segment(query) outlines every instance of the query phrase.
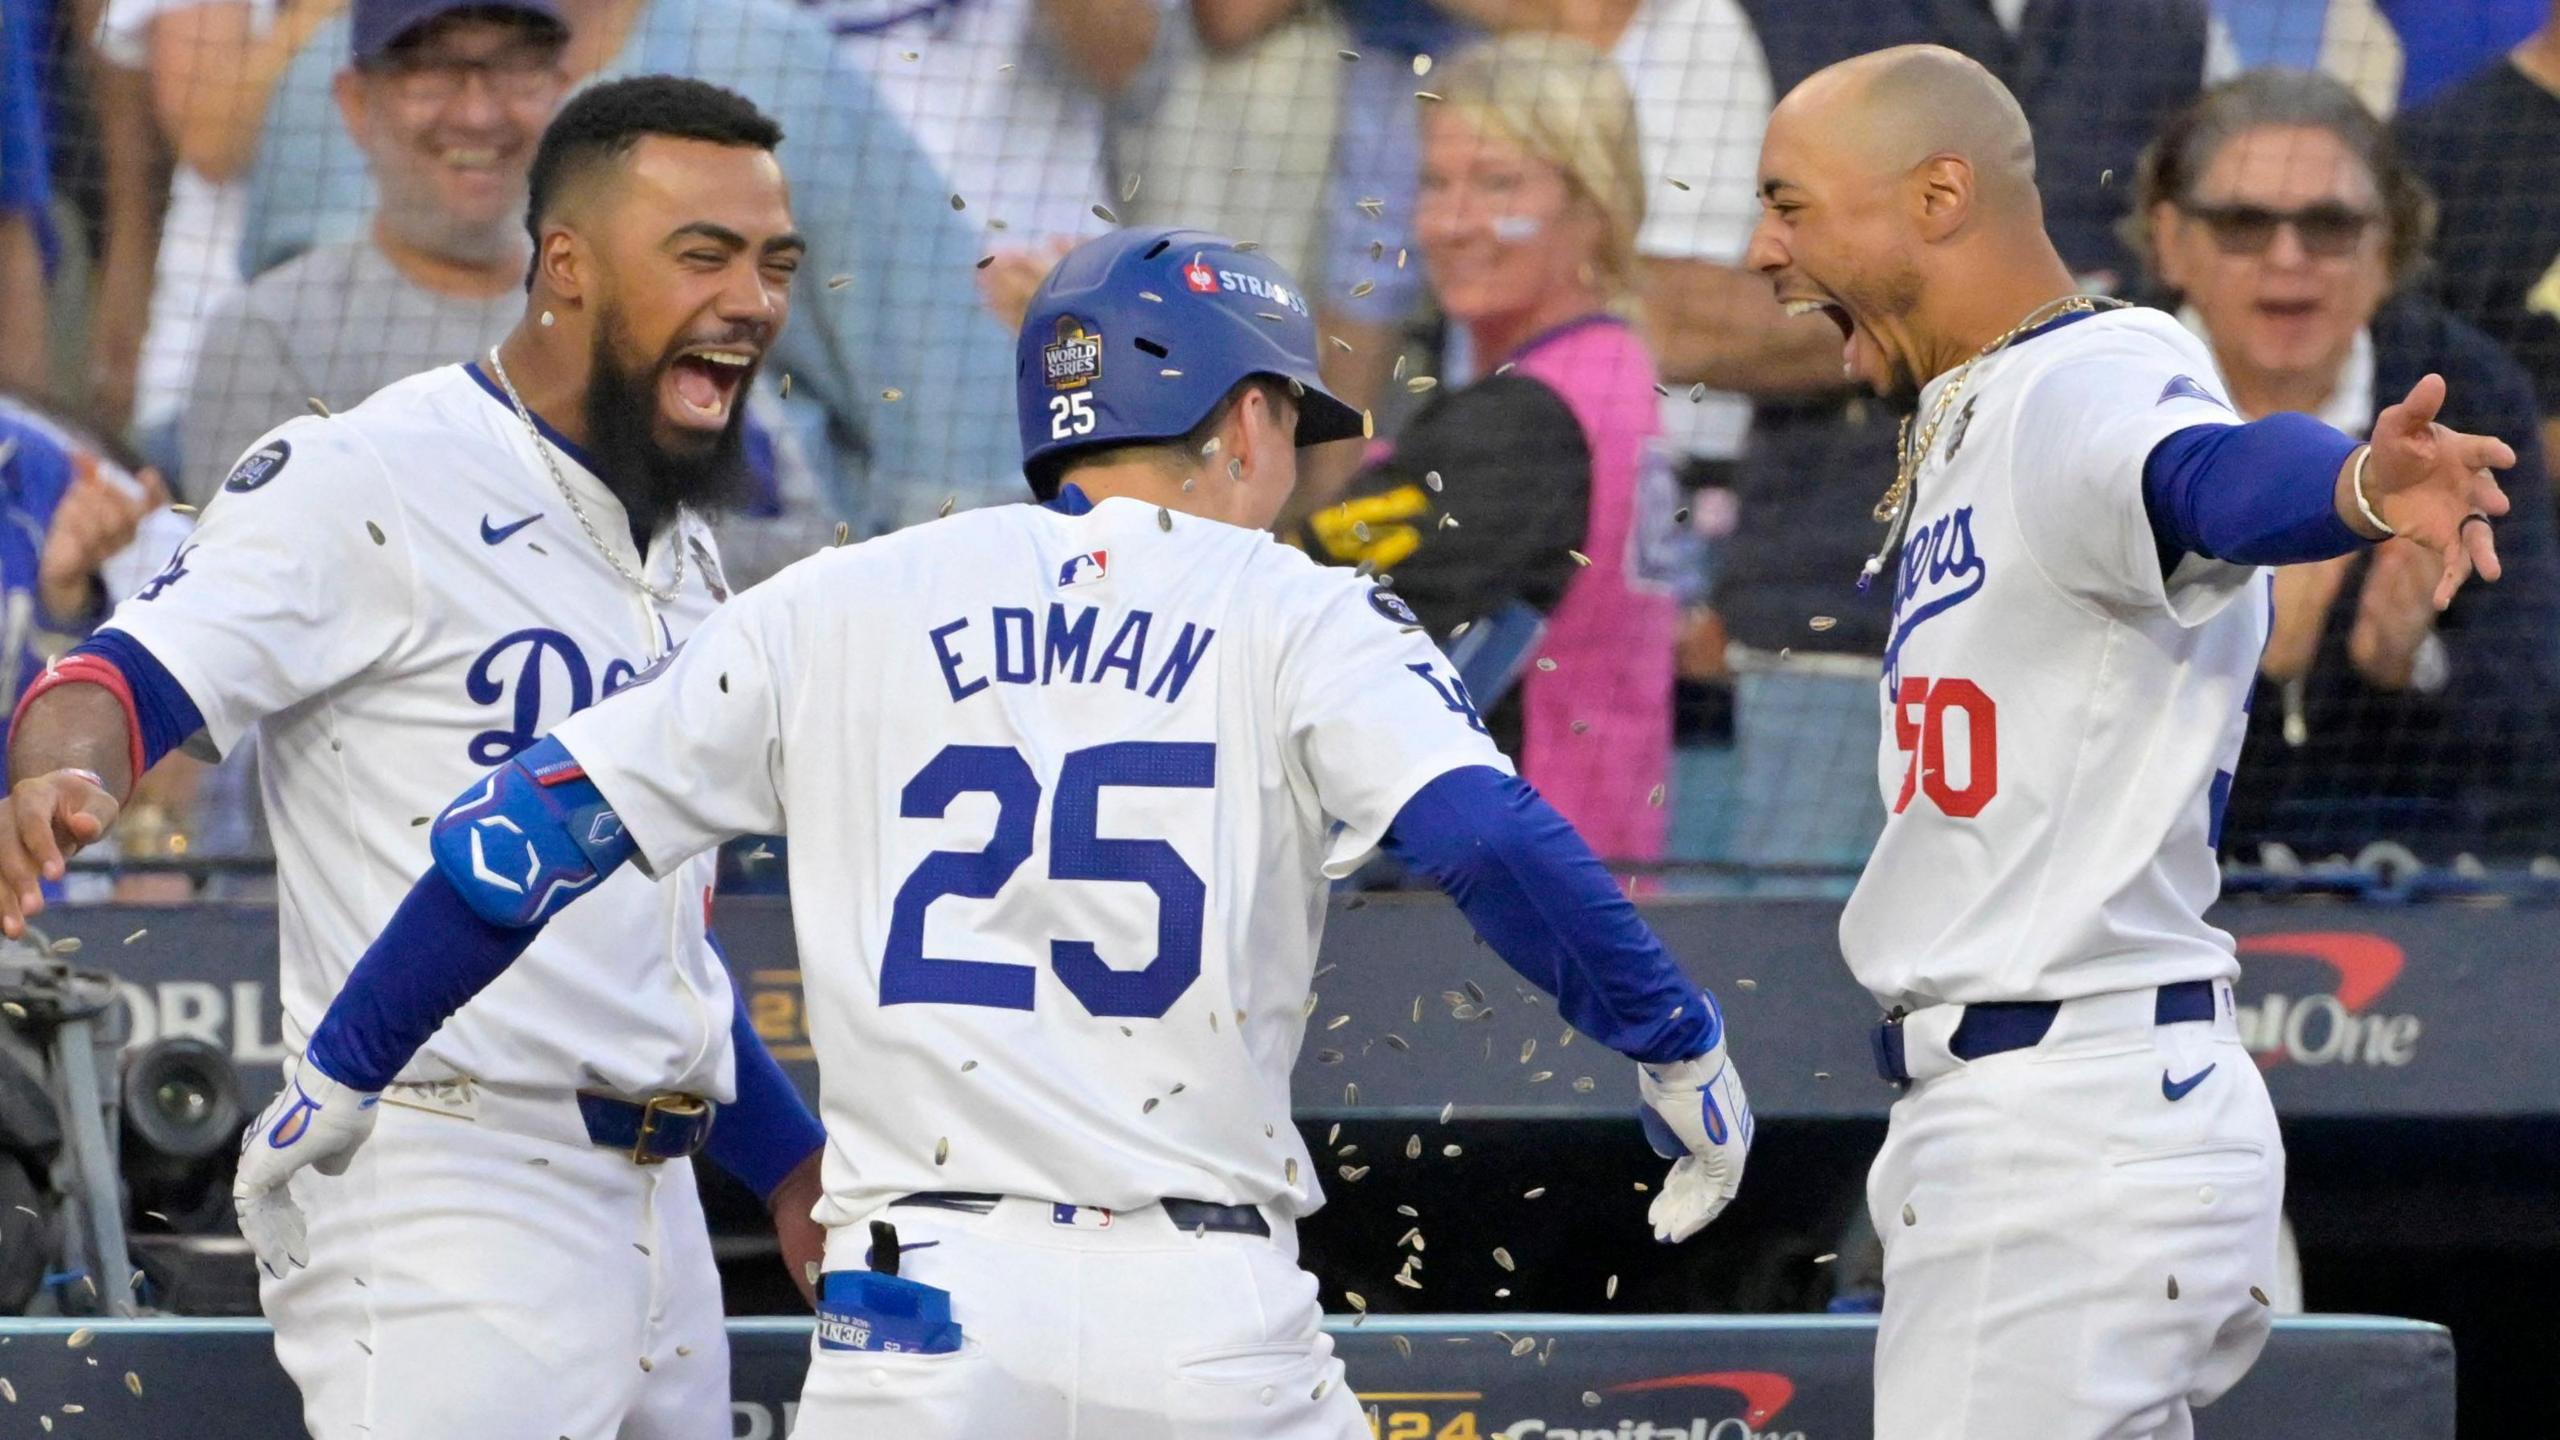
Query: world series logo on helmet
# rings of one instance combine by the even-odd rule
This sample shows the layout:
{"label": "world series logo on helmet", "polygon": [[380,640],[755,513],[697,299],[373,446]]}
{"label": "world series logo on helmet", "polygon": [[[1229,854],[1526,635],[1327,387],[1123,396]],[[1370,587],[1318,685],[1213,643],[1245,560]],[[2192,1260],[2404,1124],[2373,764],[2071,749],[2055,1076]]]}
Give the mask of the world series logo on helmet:
{"label": "world series logo on helmet", "polygon": [[1098,380],[1102,361],[1102,336],[1071,316],[1060,316],[1056,323],[1055,337],[1042,349],[1044,378],[1050,388],[1063,391],[1082,389]]}

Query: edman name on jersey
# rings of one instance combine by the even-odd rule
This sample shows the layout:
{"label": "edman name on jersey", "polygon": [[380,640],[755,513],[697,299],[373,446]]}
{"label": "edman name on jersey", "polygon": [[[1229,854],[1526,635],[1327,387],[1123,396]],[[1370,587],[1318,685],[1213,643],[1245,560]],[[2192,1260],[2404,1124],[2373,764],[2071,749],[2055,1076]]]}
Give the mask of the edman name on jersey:
{"label": "edman name on jersey", "polygon": [[[926,633],[953,702],[963,701],[991,684],[1044,685],[1062,681],[1100,685],[1115,678],[1125,687],[1174,704],[1209,649],[1216,631],[1187,622],[1162,621],[1146,610],[1131,609],[1107,627],[1099,608],[1050,602],[1043,617],[1024,607],[995,607],[981,624],[964,615]],[[1096,650],[1097,639],[1106,627],[1110,637]]]}

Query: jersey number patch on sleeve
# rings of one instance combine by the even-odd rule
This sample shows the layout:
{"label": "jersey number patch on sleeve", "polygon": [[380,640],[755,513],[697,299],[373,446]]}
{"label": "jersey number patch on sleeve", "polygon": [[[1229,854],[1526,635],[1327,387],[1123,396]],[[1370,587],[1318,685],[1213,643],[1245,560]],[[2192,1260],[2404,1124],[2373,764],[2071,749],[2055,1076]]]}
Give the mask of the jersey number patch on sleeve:
{"label": "jersey number patch on sleeve", "polygon": [[[1897,748],[1908,756],[1904,777],[1892,812],[1902,814],[1917,793],[1925,793],[1943,814],[1965,820],[1978,816],[1998,792],[1996,704],[1971,680],[1903,677],[1895,696],[1894,728]],[[1949,730],[1960,724],[1961,785],[1949,768]]]}
{"label": "jersey number patch on sleeve", "polygon": [[[1158,901],[1157,956],[1141,969],[1121,970],[1106,965],[1091,941],[1051,939],[1049,962],[1059,981],[1095,1016],[1160,1018],[1200,975],[1206,892],[1201,878],[1166,841],[1099,836],[1099,791],[1110,786],[1210,789],[1215,781],[1215,747],[1209,743],[1117,742],[1073,751],[1062,762],[1050,818],[1049,879],[1132,882],[1149,886]],[[900,813],[905,818],[942,819],[954,799],[970,792],[992,795],[999,806],[994,835],[979,852],[933,851],[899,887],[879,980],[881,1004],[957,1004],[1029,1010],[1033,1008],[1036,976],[1032,965],[924,955],[925,912],[940,897],[993,899],[1032,854],[1042,786],[1019,750],[1010,746],[947,745],[902,790]]]}

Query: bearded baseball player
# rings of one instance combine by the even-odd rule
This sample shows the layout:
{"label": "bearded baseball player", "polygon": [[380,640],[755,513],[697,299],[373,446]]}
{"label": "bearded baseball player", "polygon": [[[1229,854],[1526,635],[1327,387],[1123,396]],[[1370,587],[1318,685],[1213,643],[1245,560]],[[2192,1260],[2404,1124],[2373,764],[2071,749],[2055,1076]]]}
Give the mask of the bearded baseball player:
{"label": "bearded baseball player", "polygon": [[[12,811],[0,833],[0,927],[17,934],[65,855],[105,833],[136,775],[192,735],[223,752],[255,732],[276,845],[286,1035],[300,1048],[429,855],[431,817],[455,789],[537,744],[550,726],[647,672],[716,613],[726,593],[704,516],[739,484],[744,388],[784,322],[800,252],[769,121],[739,97],[693,81],[645,76],[598,86],[568,104],[543,137],[531,167],[532,269],[525,320],[488,355],[397,382],[344,414],[293,419],[263,438],[234,469],[186,547],[105,629],[32,687],[11,735]],[[719,1289],[689,1158],[702,1147],[771,1202],[795,1273],[823,1239],[809,1219],[822,1134],[750,1027],[707,927],[713,859],[698,851],[653,873],[588,877],[578,923],[547,933],[487,999],[367,1085],[374,1145],[294,1178],[290,1210],[246,1190],[239,1217],[266,1267],[261,1298],[314,1437],[522,1436],[682,1440],[729,1434],[728,1366]],[[303,1060],[243,1147],[251,1160],[337,1119],[335,1088]]]}
{"label": "bearded baseball player", "polygon": [[1875,1368],[1878,1440],[2184,1440],[2199,1406],[2240,1379],[2266,1339],[2283,1178],[2283,1147],[2264,1083],[2234,1031],[2232,940],[2202,918],[2218,887],[2214,842],[2272,604],[2267,566],[2317,560],[2379,542],[2421,547],[2441,564],[2440,607],[2470,575],[2498,576],[2490,519],[2508,508],[2489,470],[2514,463],[2508,445],[2433,424],[2444,386],[2432,375],[2378,419],[2368,445],[2299,414],[2238,423],[2206,349],[2169,315],[2082,299],[2043,230],[2026,117],[1993,75],[1949,50],[1911,46],[1849,60],[1806,79],[1773,113],[1759,168],[1764,211],[1747,256],[1791,309],[1828,313],[1841,327],[1848,375],[1915,409],[1882,515],[1894,525],[1871,572],[1893,587],[1879,772],[1890,819],[1840,927],[1848,964],[1890,1014],[1877,1033],[1879,1068],[1905,1087],[1868,1185],[1872,1218],[1886,1246],[1886,1297]]}
{"label": "bearded baseball player", "polygon": [[1382,846],[1447,889],[1489,942],[1585,1031],[1636,1059],[1655,1143],[1681,1155],[1650,1214],[1660,1239],[1685,1239],[1720,1211],[1740,1180],[1753,1125],[1713,1001],[1683,976],[1570,826],[1512,774],[1447,662],[1394,594],[1274,543],[1266,530],[1295,485],[1296,447],[1359,434],[1361,419],[1321,387],[1306,294],[1268,258],[1201,231],[1129,230],[1067,254],[1034,298],[1017,350],[1025,465],[1042,503],[977,511],[808,559],[718,611],[668,667],[473,785],[434,822],[436,857],[310,1042],[308,1125],[243,1157],[244,1204],[263,1214],[295,1203],[277,1184],[301,1166],[340,1162],[376,1122],[368,1093],[557,911],[625,862],[663,875],[733,833],[789,831],[794,906],[828,1127],[820,1317],[797,1434],[815,1438],[1212,1440],[1369,1435],[1320,1325],[1315,1279],[1297,1266],[1294,1226],[1323,1196],[1289,1106],[1328,888]]}

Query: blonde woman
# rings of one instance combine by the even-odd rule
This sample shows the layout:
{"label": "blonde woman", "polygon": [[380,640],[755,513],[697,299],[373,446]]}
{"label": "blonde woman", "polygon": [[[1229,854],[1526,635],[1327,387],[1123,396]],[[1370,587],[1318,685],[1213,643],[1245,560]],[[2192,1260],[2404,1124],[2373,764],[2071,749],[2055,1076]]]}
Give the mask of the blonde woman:
{"label": "blonde woman", "polygon": [[[1422,268],[1440,310],[1464,336],[1481,380],[1435,397],[1309,529],[1320,552],[1385,572],[1463,668],[1525,776],[1610,860],[1655,860],[1663,850],[1677,605],[1667,577],[1677,500],[1667,468],[1650,461],[1658,423],[1655,362],[1630,320],[1644,188],[1632,102],[1617,66],[1598,50],[1565,36],[1513,35],[1476,47],[1434,73],[1423,108],[1421,173],[1415,224]],[[1517,709],[1494,698],[1517,675]]]}

